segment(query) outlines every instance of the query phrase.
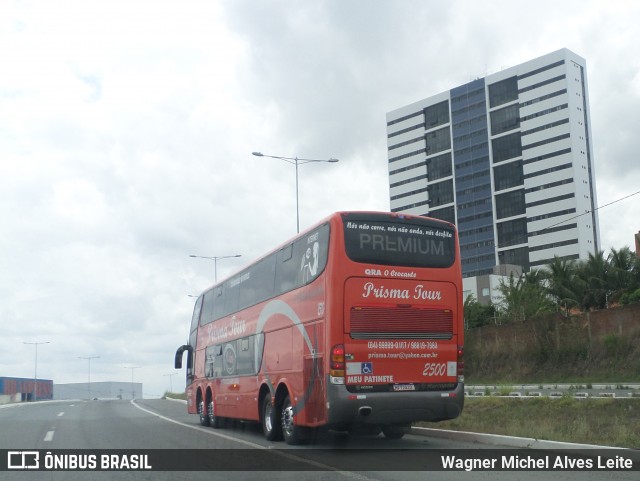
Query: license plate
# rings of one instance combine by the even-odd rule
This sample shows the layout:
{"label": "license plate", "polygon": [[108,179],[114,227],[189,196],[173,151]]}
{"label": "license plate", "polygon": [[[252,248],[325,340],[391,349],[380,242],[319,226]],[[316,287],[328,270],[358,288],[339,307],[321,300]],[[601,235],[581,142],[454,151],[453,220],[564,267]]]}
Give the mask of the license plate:
{"label": "license plate", "polygon": [[393,385],[393,390],[396,391],[415,391],[415,385],[411,384],[395,384],[397,385]]}

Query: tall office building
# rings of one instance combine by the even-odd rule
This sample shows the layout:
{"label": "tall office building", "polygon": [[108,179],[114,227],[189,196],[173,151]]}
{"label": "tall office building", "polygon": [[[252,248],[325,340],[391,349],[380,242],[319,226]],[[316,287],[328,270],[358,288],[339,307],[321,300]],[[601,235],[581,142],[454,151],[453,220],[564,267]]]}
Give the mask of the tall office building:
{"label": "tall office building", "polygon": [[391,210],[440,218],[456,224],[459,231],[464,278],[494,273],[495,265],[518,265],[526,271],[544,266],[556,256],[568,259],[584,259],[599,249],[599,236],[585,60],[566,48],[484,77],[387,113],[387,132]]}

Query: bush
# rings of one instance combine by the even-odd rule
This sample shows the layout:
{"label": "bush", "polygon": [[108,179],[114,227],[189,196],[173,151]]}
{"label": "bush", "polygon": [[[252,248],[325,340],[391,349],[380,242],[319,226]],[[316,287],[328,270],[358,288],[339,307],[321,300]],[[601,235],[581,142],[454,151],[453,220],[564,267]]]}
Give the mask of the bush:
{"label": "bush", "polygon": [[621,337],[617,335],[613,334],[608,334],[603,338],[603,342],[606,354],[614,359],[628,352],[630,347],[630,343],[627,338]]}

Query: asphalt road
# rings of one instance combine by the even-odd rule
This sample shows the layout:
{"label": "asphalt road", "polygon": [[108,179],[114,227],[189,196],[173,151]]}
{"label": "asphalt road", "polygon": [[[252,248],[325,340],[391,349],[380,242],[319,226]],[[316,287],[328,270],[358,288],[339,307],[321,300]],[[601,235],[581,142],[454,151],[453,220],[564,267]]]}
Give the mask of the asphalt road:
{"label": "asphalt road", "polygon": [[[168,463],[187,449],[199,449],[210,465],[210,470],[191,472],[134,471],[126,472],[88,472],[72,471],[56,472],[10,471],[0,472],[0,479],[8,481],[50,480],[55,481],[92,480],[230,480],[331,480],[388,481],[438,479],[449,480],[539,480],[543,479],[566,480],[638,480],[639,472],[605,470],[595,471],[418,471],[413,468],[422,465],[418,461],[436,455],[456,453],[479,458],[482,450],[492,449],[490,457],[509,453],[505,451],[495,451],[495,447],[411,434],[396,442],[380,437],[345,436],[337,433],[321,433],[312,444],[281,451],[286,445],[265,440],[258,425],[251,423],[234,423],[222,429],[200,427],[196,416],[188,415],[184,404],[167,400],[114,401],[41,402],[0,408],[0,450],[69,450],[130,450],[141,453],[145,450],[174,450],[164,454]],[[374,470],[387,462],[393,470]],[[219,465],[232,466],[233,472],[219,470]]]}

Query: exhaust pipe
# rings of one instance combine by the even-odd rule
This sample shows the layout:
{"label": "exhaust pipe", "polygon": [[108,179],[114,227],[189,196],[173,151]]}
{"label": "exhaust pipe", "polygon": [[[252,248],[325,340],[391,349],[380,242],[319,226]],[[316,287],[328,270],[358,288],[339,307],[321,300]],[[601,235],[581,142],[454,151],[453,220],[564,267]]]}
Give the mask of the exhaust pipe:
{"label": "exhaust pipe", "polygon": [[359,408],[358,412],[360,416],[364,417],[368,417],[372,412],[372,408],[369,406],[363,406]]}

